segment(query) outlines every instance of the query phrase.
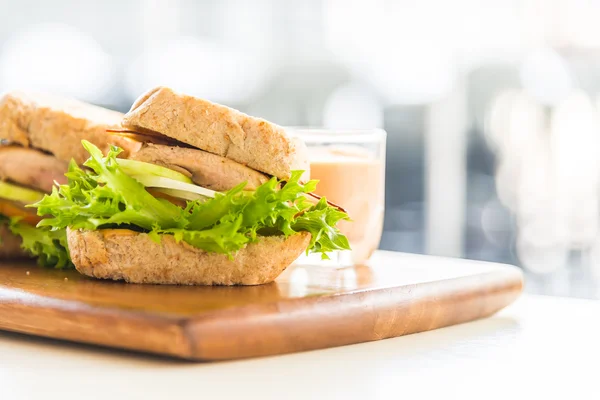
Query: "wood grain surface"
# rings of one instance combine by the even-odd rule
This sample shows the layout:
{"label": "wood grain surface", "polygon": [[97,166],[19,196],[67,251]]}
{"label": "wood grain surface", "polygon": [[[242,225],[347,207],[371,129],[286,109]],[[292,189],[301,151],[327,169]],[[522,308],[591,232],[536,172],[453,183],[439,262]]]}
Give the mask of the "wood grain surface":
{"label": "wood grain surface", "polygon": [[337,269],[323,266],[292,266],[274,283],[260,286],[232,287],[196,287],[141,285],[93,280],[75,272],[44,269],[31,264],[0,263],[0,329],[66,340],[165,355],[194,360],[222,360],[288,353],[376,340],[425,331],[489,316],[512,302],[522,290],[523,280],[520,269],[506,265],[379,251],[367,266]]}

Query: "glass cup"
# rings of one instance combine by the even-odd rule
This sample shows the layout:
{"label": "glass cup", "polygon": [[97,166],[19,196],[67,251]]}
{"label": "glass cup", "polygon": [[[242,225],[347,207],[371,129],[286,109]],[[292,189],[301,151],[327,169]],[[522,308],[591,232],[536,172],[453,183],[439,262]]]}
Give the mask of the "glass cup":
{"label": "glass cup", "polygon": [[315,193],[346,209],[352,221],[341,221],[337,227],[348,237],[352,250],[333,252],[330,256],[331,260],[323,262],[319,255],[302,256],[296,264],[324,264],[342,267],[364,264],[379,246],[383,230],[385,195],[385,160],[386,132],[380,129],[368,130],[336,130],[288,128],[289,133],[302,139],[307,145],[310,162],[311,178],[320,180]]}

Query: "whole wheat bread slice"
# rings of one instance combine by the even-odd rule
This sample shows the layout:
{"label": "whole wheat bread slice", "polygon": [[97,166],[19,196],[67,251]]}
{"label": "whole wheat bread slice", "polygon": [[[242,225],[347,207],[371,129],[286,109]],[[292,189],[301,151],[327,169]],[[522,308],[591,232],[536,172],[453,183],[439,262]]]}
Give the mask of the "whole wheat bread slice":
{"label": "whole wheat bread slice", "polygon": [[280,236],[264,237],[258,242],[250,244],[238,251],[233,259],[229,259],[226,255],[206,252],[183,242],[177,243],[172,235],[162,235],[160,243],[154,241],[145,233],[140,233],[125,229],[111,229],[92,231],[67,229],[67,235],[71,259],[79,272],[87,276],[104,279],[123,280],[133,283],[198,285],[257,285],[271,282],[287,268],[306,249],[310,240],[310,233],[302,232],[286,238]]}
{"label": "whole wheat bread slice", "polygon": [[303,170],[307,172],[304,178],[308,180],[309,168],[306,146],[301,140],[288,135],[282,127],[259,118],[252,117],[231,108],[202,99],[178,93],[167,87],[157,87],[139,97],[122,121],[122,126],[133,131],[158,133],[214,154],[226,157],[254,169],[282,179],[288,179],[292,170]]}
{"label": "whole wheat bread slice", "polygon": [[82,163],[90,156],[81,145],[82,138],[93,143],[106,153],[112,143],[125,149],[125,154],[134,147],[140,147],[135,142],[106,132],[106,128],[119,128],[123,114],[72,99],[36,93],[12,92],[0,97],[0,139],[27,147],[33,147],[51,153],[58,159],[68,162],[73,158],[78,163]]}

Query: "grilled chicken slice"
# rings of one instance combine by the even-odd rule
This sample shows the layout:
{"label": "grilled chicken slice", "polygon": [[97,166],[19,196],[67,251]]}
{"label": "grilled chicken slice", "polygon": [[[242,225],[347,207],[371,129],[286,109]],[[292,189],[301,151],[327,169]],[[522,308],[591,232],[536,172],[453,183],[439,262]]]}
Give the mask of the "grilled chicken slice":
{"label": "grilled chicken slice", "polygon": [[68,164],[42,152],[34,149],[15,146],[0,146],[0,180],[4,180],[11,181],[17,184],[46,192],[52,191],[53,182],[66,183],[67,179],[64,175],[67,170]]}
{"label": "grilled chicken slice", "polygon": [[142,146],[140,150],[132,154],[129,158],[162,166],[178,171],[190,177],[196,184],[215,191],[226,191],[245,181],[247,182],[246,190],[253,190],[270,179],[264,174],[229,159],[197,149],[167,146],[158,144],[147,143]]}

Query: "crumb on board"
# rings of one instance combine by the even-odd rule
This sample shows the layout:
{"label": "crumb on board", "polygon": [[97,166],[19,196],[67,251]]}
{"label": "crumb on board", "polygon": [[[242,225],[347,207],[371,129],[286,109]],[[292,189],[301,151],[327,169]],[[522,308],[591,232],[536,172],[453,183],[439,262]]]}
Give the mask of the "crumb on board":
{"label": "crumb on board", "polygon": [[26,275],[30,276],[28,275],[30,275],[30,271],[26,271]]}
{"label": "crumb on board", "polygon": [[65,276],[64,281],[68,281],[68,278],[66,277]]}

